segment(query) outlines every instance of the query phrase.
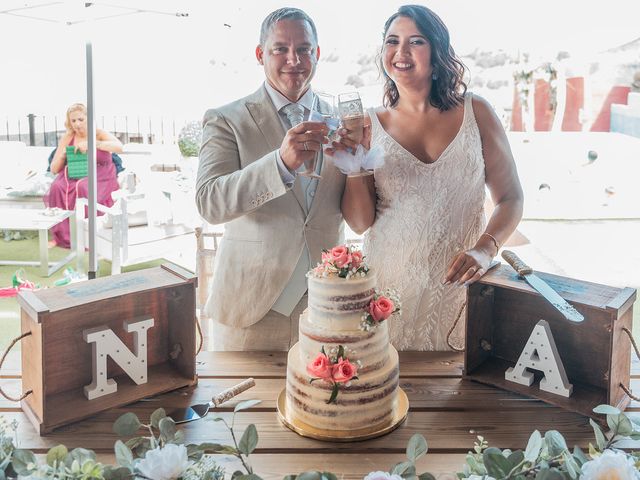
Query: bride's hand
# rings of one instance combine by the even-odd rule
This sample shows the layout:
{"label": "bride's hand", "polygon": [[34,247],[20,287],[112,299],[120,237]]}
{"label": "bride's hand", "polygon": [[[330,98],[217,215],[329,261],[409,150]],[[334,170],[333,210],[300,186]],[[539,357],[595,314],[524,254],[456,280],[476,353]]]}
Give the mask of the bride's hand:
{"label": "bride's hand", "polygon": [[487,270],[493,257],[488,253],[481,249],[477,248],[472,249],[459,253],[452,259],[444,279],[443,284],[447,285],[451,283],[467,286],[475,282],[482,277]]}
{"label": "bride's hand", "polygon": [[330,147],[326,148],[325,152],[331,155],[336,151],[347,151],[350,153],[355,154],[358,145],[361,143],[366,150],[370,150],[371,138],[371,121],[369,117],[365,115],[363,129],[360,141],[356,141],[351,137],[358,137],[361,135],[354,135],[354,133],[343,126],[336,132],[340,137],[338,141],[333,141]]}

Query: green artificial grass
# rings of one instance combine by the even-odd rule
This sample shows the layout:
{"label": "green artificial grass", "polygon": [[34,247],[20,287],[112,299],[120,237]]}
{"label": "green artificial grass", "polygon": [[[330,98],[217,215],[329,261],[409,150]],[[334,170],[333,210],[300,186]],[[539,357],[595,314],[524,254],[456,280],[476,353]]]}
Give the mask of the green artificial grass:
{"label": "green artificial grass", "polygon": [[[63,278],[65,268],[70,267],[76,270],[76,259],[74,258],[66,265],[49,277],[41,277],[39,267],[28,267],[0,265],[0,287],[11,287],[12,279],[17,270],[21,269],[22,278],[38,284],[42,287],[56,288],[54,282]],[[17,300],[14,296],[13,298],[0,298],[0,352],[14,338],[20,334],[20,309]],[[25,261],[39,261],[39,245],[37,237],[27,236],[27,239],[7,241],[0,239],[0,259],[4,260]],[[167,261],[161,259],[124,267],[122,272],[133,271],[157,266]],[[68,254],[69,250],[57,247],[49,248],[49,261],[56,261],[63,258]],[[99,260],[97,277],[108,276],[111,270],[110,262],[103,260]],[[88,256],[86,253],[83,263],[85,274],[88,266]],[[13,349],[19,349],[19,342]]]}

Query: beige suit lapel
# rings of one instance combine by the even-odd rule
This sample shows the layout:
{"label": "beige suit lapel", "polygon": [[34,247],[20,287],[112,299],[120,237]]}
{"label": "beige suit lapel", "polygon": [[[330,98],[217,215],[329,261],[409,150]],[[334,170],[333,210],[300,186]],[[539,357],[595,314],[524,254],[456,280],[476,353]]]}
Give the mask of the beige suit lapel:
{"label": "beige suit lapel", "polygon": [[[278,113],[263,86],[255,93],[253,97],[246,102],[246,106],[255,122],[265,138],[271,150],[279,149],[286,133],[279,118]],[[293,193],[301,208],[306,214],[306,201],[299,181],[295,181],[292,189]]]}
{"label": "beige suit lapel", "polygon": [[317,211],[325,196],[326,190],[334,180],[333,178],[327,178],[335,173],[333,169],[327,167],[329,162],[328,157],[324,157],[323,152],[320,152],[318,161],[322,161],[320,172],[321,177],[318,181],[312,204],[307,217],[310,218]]}

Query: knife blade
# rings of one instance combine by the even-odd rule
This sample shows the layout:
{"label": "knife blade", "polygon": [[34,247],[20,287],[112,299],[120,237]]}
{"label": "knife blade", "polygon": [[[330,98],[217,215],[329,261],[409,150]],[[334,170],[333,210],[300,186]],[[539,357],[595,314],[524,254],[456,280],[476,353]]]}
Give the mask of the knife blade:
{"label": "knife blade", "polygon": [[501,255],[517,273],[526,280],[528,284],[532,287],[539,293],[567,319],[578,323],[584,321],[584,316],[565,300],[543,280],[533,273],[533,269],[527,265],[513,252],[509,250],[504,250]]}

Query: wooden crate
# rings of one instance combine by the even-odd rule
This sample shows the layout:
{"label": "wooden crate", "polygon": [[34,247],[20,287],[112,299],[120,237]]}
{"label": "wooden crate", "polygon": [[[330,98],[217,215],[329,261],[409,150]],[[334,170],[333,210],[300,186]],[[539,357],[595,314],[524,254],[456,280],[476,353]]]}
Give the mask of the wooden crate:
{"label": "wooden crate", "polygon": [[[93,415],[104,410],[131,403],[143,398],[197,383],[195,359],[196,355],[195,292],[197,282],[194,275],[174,265],[163,266],[32,292],[21,292],[18,298],[21,308],[21,330],[32,334],[22,339],[22,375],[23,391],[33,390],[21,403],[23,409],[41,435],[55,428]],[[107,378],[117,381],[117,391],[88,401],[83,389],[93,381],[92,358],[94,345],[84,340],[83,333],[89,329],[105,326],[111,329],[130,351],[134,350],[134,336],[126,331],[123,323],[153,317],[155,325],[147,330],[146,349],[147,381],[138,385],[109,357],[107,361]]]}
{"label": "wooden crate", "polygon": [[[611,404],[623,410],[631,401],[620,385],[629,387],[631,342],[623,327],[631,331],[633,302],[636,298],[636,290],[631,288],[616,288],[543,273],[536,273],[586,317],[582,323],[575,323],[567,320],[508,265],[501,265],[468,288],[468,299],[464,377],[536,398],[569,410],[593,417],[592,409],[599,404]],[[539,383],[542,375],[534,370],[535,380],[530,387],[505,380],[505,371],[516,363],[534,327],[542,318],[548,322],[569,381],[573,386],[573,394],[567,398],[540,390]]]}

